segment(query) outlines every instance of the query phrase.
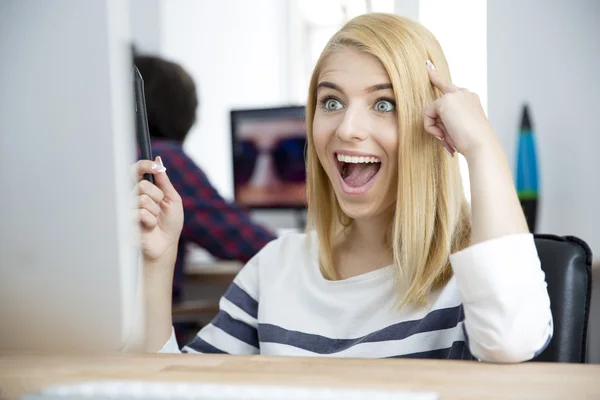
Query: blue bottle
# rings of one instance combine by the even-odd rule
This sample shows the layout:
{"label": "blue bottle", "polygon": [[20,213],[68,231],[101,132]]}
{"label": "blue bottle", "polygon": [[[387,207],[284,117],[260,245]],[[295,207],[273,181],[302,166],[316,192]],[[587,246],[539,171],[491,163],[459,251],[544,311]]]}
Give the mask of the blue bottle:
{"label": "blue bottle", "polygon": [[528,106],[524,105],[522,113],[520,130],[518,140],[516,182],[516,187],[518,196],[526,218],[529,229],[532,233],[536,231],[537,214],[538,204],[538,166],[537,162],[535,141]]}

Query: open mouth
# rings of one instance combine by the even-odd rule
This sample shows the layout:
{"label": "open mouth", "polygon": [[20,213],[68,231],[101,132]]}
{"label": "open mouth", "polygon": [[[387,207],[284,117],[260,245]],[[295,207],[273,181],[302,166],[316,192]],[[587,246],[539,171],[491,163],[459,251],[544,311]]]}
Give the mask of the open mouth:
{"label": "open mouth", "polygon": [[381,167],[381,162],[378,157],[370,156],[353,156],[337,153],[336,155],[338,170],[343,181],[349,188],[357,189],[365,187],[375,178]]}

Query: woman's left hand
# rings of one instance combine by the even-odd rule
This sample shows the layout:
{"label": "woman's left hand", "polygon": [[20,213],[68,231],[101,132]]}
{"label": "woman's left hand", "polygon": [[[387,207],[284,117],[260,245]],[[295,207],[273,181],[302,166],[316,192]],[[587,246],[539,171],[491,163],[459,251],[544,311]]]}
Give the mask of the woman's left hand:
{"label": "woman's left hand", "polygon": [[425,109],[424,124],[426,132],[441,140],[443,145],[453,155],[456,150],[469,160],[469,155],[474,153],[484,146],[496,140],[495,135],[484,112],[478,95],[467,90],[458,87],[444,80],[435,69],[428,60],[427,66],[430,82],[442,92],[442,96]]}

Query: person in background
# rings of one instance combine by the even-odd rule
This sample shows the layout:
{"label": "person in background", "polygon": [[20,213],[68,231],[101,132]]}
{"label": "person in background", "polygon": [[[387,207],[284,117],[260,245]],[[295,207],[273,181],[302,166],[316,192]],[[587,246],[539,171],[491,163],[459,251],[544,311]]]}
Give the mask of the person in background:
{"label": "person in background", "polygon": [[266,228],[253,222],[242,209],[222,198],[214,188],[201,168],[184,152],[183,143],[195,121],[198,102],[196,86],[190,75],[178,64],[151,55],[134,55],[134,62],[143,77],[149,128],[152,142],[153,155],[169,160],[169,176],[173,185],[182,198],[184,210],[184,225],[179,242],[173,282],[173,303],[181,301],[181,290],[187,243],[192,242],[205,249],[216,258],[227,260],[236,260],[245,263],[276,236]]}

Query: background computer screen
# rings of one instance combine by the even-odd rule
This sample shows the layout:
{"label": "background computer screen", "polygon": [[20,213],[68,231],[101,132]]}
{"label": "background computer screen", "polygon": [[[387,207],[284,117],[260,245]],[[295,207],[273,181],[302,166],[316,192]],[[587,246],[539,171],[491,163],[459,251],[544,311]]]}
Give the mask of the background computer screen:
{"label": "background computer screen", "polygon": [[246,110],[235,110],[231,112],[234,185],[235,201],[242,206],[249,208],[302,208],[306,207],[305,160],[306,134],[303,106]]}

